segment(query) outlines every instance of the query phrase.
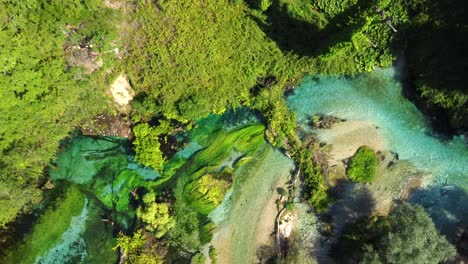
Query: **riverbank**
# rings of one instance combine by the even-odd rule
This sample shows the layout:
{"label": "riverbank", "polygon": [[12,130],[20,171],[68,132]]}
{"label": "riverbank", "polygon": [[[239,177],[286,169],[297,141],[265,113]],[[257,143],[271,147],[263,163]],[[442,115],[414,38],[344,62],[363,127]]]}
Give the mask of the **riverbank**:
{"label": "riverbank", "polygon": [[344,160],[353,156],[359,147],[365,145],[377,152],[385,150],[385,144],[382,136],[377,126],[371,122],[359,120],[348,120],[350,121],[341,122],[334,125],[329,129],[321,129],[317,131],[318,138],[328,144],[332,145],[332,149],[330,153],[329,165],[330,167],[342,164]]}
{"label": "riverbank", "polygon": [[279,152],[266,144],[260,154],[253,158],[250,164],[240,170],[235,172],[235,179],[233,187],[232,204],[225,221],[218,224],[219,228],[214,235],[212,242],[218,253],[218,263],[251,263],[256,260],[259,247],[266,245],[271,245],[270,240],[273,241],[270,236],[274,231],[275,218],[277,213],[275,202],[277,195],[277,187],[282,187],[283,183],[287,181],[293,166],[292,161]]}

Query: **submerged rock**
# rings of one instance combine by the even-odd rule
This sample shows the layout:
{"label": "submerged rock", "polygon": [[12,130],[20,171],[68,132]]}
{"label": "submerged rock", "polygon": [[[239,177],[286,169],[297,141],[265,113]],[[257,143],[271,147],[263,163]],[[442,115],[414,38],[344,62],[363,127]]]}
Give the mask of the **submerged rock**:
{"label": "submerged rock", "polygon": [[346,119],[339,118],[331,115],[319,114],[317,114],[310,117],[308,124],[311,128],[326,129],[330,129],[335,124],[346,121]]}

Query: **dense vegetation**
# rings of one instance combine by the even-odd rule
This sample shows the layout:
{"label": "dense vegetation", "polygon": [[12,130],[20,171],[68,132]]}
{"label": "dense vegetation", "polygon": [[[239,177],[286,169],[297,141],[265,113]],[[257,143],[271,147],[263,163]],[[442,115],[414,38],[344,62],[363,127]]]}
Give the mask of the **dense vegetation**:
{"label": "dense vegetation", "polygon": [[468,22],[464,9],[459,7],[465,4],[459,0],[450,2],[440,1],[421,0],[419,1],[411,1],[410,7],[411,13],[411,21],[406,32],[407,44],[405,55],[407,59],[411,83],[418,98],[418,104],[437,117],[438,128],[446,131],[455,130],[459,132],[467,131],[468,127],[468,80],[465,73],[467,68],[468,54],[466,50]]}
{"label": "dense vegetation", "polygon": [[[302,69],[297,68],[298,61],[296,57],[285,54],[257,27],[254,21],[249,20],[242,4],[230,4],[225,1],[160,1],[156,3],[148,1],[137,1],[133,7],[132,19],[129,25],[131,32],[127,41],[129,56],[124,62],[138,94],[134,103],[134,107],[138,114],[147,119],[155,115],[182,121],[195,120],[206,116],[210,113],[222,113],[229,107],[236,107],[242,104],[251,105],[253,100],[250,89],[258,84],[273,85],[279,80],[284,84],[287,79],[301,73]],[[274,76],[275,80],[271,82],[261,79],[268,76]]]}
{"label": "dense vegetation", "polygon": [[350,225],[344,233],[337,247],[336,258],[342,263],[441,263],[451,259],[456,255],[456,250],[443,236],[439,235],[431,219],[421,206],[412,206],[406,203],[399,204],[387,217],[366,218]]}
{"label": "dense vegetation", "polygon": [[[321,168],[314,155],[317,144],[298,136],[295,118],[283,100],[285,87],[291,88],[304,74],[355,74],[391,65],[397,54],[406,54],[411,85],[424,109],[447,116],[453,128],[466,132],[468,121],[466,78],[464,72],[466,65],[466,20],[460,0],[443,3],[430,0],[382,0],[374,1],[352,0],[176,0],[170,1],[126,0],[120,10],[126,13],[117,20],[118,11],[106,8],[101,0],[80,1],[9,0],[0,2],[0,92],[2,125],[0,129],[0,230],[20,214],[30,212],[42,199],[42,187],[51,174],[54,181],[68,181],[77,185],[108,213],[114,228],[125,230],[117,237],[117,248],[125,261],[133,263],[160,263],[164,255],[169,259],[202,260],[201,247],[211,240],[212,223],[206,217],[220,203],[232,183],[234,170],[246,163],[264,143],[264,135],[270,144],[288,151],[299,166],[306,188],[305,198],[317,212],[325,212],[331,202]],[[103,112],[112,112],[104,90],[111,76],[119,71],[127,73],[136,94],[132,102],[135,161],[159,171],[147,179],[148,170],[127,159],[127,149],[114,145],[106,151],[107,159],[94,165],[93,158],[99,159],[103,153],[63,151],[70,142],[63,139],[83,121]],[[359,236],[366,249],[361,252],[364,260],[391,262],[397,243],[413,243],[415,251],[421,247],[421,241],[407,241],[400,237],[394,238],[387,234],[409,232],[427,238],[434,251],[417,257],[423,262],[430,258],[444,261],[452,255],[452,249],[436,233],[428,218],[421,209],[402,205],[389,216],[367,224],[368,237]],[[264,123],[223,129],[200,125],[200,118],[242,106],[254,109]],[[377,159],[373,151],[363,146],[350,161],[348,176],[353,181],[370,182],[374,176]],[[67,221],[82,208],[82,195],[72,188],[66,196],[57,200],[57,209],[48,207],[41,213],[48,216],[38,222],[38,231],[52,226],[50,217],[57,217],[59,208],[70,207],[62,220]],[[181,137],[196,139],[203,149],[193,156],[172,156],[174,148],[183,144]],[[44,251],[48,245],[37,233],[30,234],[32,244],[23,244],[20,249],[34,247]],[[120,31],[124,48],[122,60],[116,62],[114,52],[117,27]],[[218,168],[234,151],[245,155],[236,165]],[[53,242],[65,228],[66,223],[59,222],[45,238]],[[409,224],[403,213],[418,219],[419,225],[431,231],[425,235]],[[64,159],[75,159],[69,165],[57,167]],[[210,248],[210,259],[216,259],[215,250]],[[450,248],[444,253],[439,251],[441,245]],[[170,195],[161,195],[164,188],[170,191]],[[52,165],[56,152],[61,154]],[[9,255],[17,260],[17,251]]]}
{"label": "dense vegetation", "polygon": [[[106,102],[100,85],[102,77],[96,78],[101,73],[85,74],[86,69],[70,62],[73,51],[85,46],[93,46],[89,52],[99,53],[109,48],[112,37],[112,28],[113,14],[107,9],[103,8],[101,1],[73,2],[32,0],[26,1],[13,0],[0,2],[0,60],[1,64],[0,93],[1,104],[0,109],[2,124],[0,128],[0,206],[3,210],[0,214],[0,227],[14,219],[19,212],[26,210],[41,200],[41,190],[37,188],[45,167],[53,157],[61,139],[83,120],[92,118],[97,112],[105,110]],[[102,56],[100,58],[108,61],[110,57]]]}
{"label": "dense vegetation", "polygon": [[355,154],[350,160],[347,172],[349,179],[355,182],[372,182],[373,178],[375,177],[376,169],[378,162],[378,158],[373,150],[366,146],[362,146],[357,150]]}

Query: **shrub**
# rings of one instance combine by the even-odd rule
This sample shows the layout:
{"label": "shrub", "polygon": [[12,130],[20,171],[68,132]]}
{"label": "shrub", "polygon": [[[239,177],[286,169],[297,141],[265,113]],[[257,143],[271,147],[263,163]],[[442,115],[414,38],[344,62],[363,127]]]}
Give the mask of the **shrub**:
{"label": "shrub", "polygon": [[373,150],[366,146],[361,146],[357,151],[350,161],[348,171],[348,175],[349,179],[355,182],[370,182],[374,179],[378,162],[377,156]]}
{"label": "shrub", "polygon": [[144,207],[139,207],[137,210],[137,217],[142,220],[145,224],[146,229],[154,234],[156,238],[160,238],[166,234],[170,229],[174,227],[175,223],[174,219],[169,215],[169,205],[166,203],[156,203],[156,195],[152,192],[147,194],[143,197]]}
{"label": "shrub", "polygon": [[211,261],[212,264],[217,264],[217,252],[213,245],[210,245],[209,250],[209,254]]}
{"label": "shrub", "polygon": [[137,161],[145,166],[151,167],[157,170],[162,168],[166,159],[165,159],[161,150],[160,138],[169,131],[169,123],[165,121],[161,121],[161,124],[157,127],[152,127],[145,123],[144,124],[140,124],[134,127],[133,131],[135,135],[135,140],[133,143],[136,154],[135,158]]}

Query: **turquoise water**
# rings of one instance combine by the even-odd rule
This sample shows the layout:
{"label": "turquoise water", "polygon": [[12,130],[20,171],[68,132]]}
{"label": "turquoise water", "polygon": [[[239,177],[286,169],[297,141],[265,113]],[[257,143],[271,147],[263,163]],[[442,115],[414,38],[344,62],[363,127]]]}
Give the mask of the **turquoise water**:
{"label": "turquoise water", "polygon": [[420,170],[431,173],[432,177],[427,187],[417,191],[413,194],[412,201],[423,205],[432,215],[437,225],[444,231],[448,230],[457,225],[468,224],[466,219],[468,215],[468,200],[465,195],[468,188],[468,149],[463,137],[456,137],[450,140],[441,138],[434,134],[423,114],[410,102],[402,96],[402,85],[395,77],[397,72],[394,68],[378,69],[379,70],[354,78],[323,76],[310,76],[305,78],[288,100],[289,107],[296,112],[300,122],[305,124],[310,116],[317,113],[332,115],[350,120],[359,120],[370,121],[379,128],[384,140],[387,149],[398,153],[400,159],[410,161]]}

